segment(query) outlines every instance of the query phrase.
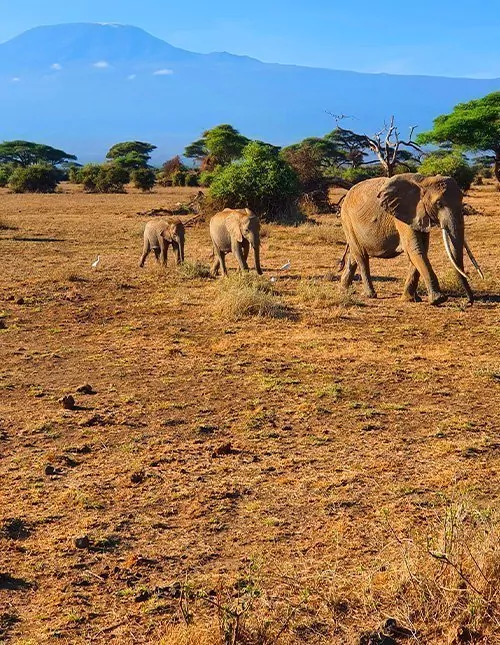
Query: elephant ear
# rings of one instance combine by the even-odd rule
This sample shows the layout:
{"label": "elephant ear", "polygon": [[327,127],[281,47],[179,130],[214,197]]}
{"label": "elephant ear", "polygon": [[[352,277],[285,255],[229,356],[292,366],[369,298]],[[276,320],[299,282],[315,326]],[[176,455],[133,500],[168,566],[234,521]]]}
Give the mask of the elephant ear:
{"label": "elephant ear", "polygon": [[226,217],[225,221],[226,227],[230,235],[231,239],[236,241],[241,244],[243,240],[240,223],[240,218],[239,214],[233,211],[231,214]]}
{"label": "elephant ear", "polygon": [[387,211],[400,221],[405,223],[415,230],[419,231],[428,232],[431,225],[431,220],[426,210],[422,199],[423,195],[421,187],[414,181],[402,176],[395,176],[387,181],[378,194],[379,201],[383,209]]}

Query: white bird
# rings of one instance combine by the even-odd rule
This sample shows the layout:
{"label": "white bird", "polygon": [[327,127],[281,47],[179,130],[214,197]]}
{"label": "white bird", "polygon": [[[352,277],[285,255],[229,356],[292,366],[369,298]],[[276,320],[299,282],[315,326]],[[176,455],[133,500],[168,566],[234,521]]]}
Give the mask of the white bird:
{"label": "white bird", "polygon": [[271,283],[275,283],[277,280],[278,279],[274,276],[272,276],[271,278],[270,276],[270,281]]}
{"label": "white bird", "polygon": [[91,263],[92,268],[97,268],[100,262],[100,255],[97,255],[97,257],[95,261]]}
{"label": "white bird", "polygon": [[289,259],[288,262],[283,265],[279,270],[286,270],[290,269],[291,265],[291,263]]}

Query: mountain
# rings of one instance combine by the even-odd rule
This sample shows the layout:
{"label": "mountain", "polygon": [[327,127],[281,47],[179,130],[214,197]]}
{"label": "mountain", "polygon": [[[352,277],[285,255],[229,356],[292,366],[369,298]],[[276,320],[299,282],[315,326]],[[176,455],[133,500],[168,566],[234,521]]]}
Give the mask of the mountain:
{"label": "mountain", "polygon": [[456,104],[500,89],[500,79],[476,79],[374,74],[263,63],[250,57],[233,55],[226,52],[200,54],[177,48],[133,26],[79,23],[34,28],[0,45],[0,118],[2,139],[30,139],[63,148],[85,161],[102,159],[110,146],[117,141],[135,139],[151,141],[159,146],[157,161],[178,153],[204,130],[219,123],[231,123],[247,136],[283,145],[311,136],[321,135],[335,128],[335,121],[329,113],[350,115],[345,125],[359,132],[374,134],[393,113],[403,134],[412,125],[418,124],[420,130],[429,128],[435,116],[448,111]]}

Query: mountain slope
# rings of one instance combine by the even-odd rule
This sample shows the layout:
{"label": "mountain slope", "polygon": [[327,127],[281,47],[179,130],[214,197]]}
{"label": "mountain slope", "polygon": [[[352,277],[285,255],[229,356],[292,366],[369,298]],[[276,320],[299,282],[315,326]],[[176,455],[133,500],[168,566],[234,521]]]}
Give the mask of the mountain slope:
{"label": "mountain slope", "polygon": [[158,159],[179,152],[203,130],[223,121],[231,123],[246,135],[279,144],[287,144],[306,136],[321,135],[335,127],[335,121],[326,111],[355,117],[344,123],[357,131],[373,133],[394,113],[403,133],[411,125],[418,124],[420,130],[429,127],[435,116],[451,109],[454,104],[500,89],[500,80],[380,75],[260,63],[255,59],[223,53],[203,55],[176,48],[134,27],[96,24],[73,24],[36,28],[0,45],[0,118],[3,125],[2,138],[27,138],[46,142],[76,153],[81,159],[102,158],[107,148],[116,141],[131,138],[151,141],[159,146]]}

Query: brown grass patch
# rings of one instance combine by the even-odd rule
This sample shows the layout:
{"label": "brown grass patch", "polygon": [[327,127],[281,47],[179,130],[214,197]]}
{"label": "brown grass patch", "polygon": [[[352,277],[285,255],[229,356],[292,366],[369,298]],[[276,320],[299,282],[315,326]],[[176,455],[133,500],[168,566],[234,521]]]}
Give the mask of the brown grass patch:
{"label": "brown grass patch", "polygon": [[[7,327],[0,332],[0,547],[1,551],[0,630],[6,642],[144,645],[157,642],[225,645],[240,611],[239,645],[276,645],[318,645],[356,645],[366,633],[375,641],[390,616],[415,636],[395,641],[447,645],[470,637],[476,645],[500,643],[498,608],[498,428],[500,424],[500,280],[498,268],[500,196],[487,181],[466,198],[486,216],[467,218],[467,238],[488,279],[481,281],[467,265],[478,301],[467,310],[458,292],[439,308],[400,300],[407,269],[405,257],[372,261],[371,270],[378,296],[358,307],[337,298],[338,273],[331,277],[344,242],[337,218],[317,217],[322,226],[288,227],[269,224],[261,246],[264,277],[234,275],[238,263],[228,254],[229,279],[205,280],[195,267],[193,280],[177,271],[170,253],[168,270],[157,270],[152,258],[144,271],[137,267],[142,245],[139,212],[189,201],[198,189],[159,189],[153,194],[87,195],[65,184],[60,195],[14,195],[0,189],[0,218],[19,227],[15,234],[0,232],[0,257],[5,257],[0,284],[0,316]],[[206,262],[212,248],[207,223],[188,230],[186,262]],[[431,233],[430,261],[439,277],[450,269],[438,231]],[[300,312],[292,321],[260,315],[261,297],[275,311]],[[72,394],[77,409],[63,409],[61,398]],[[240,298],[249,287],[251,316]],[[78,548],[75,539],[88,536],[89,548]],[[102,261],[96,271],[89,266],[99,252]],[[353,299],[360,298],[361,284],[355,281]],[[85,394],[79,387],[88,383],[95,393]],[[290,259],[290,270],[278,271]]]}

